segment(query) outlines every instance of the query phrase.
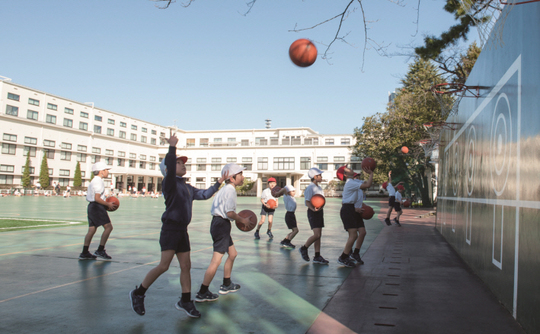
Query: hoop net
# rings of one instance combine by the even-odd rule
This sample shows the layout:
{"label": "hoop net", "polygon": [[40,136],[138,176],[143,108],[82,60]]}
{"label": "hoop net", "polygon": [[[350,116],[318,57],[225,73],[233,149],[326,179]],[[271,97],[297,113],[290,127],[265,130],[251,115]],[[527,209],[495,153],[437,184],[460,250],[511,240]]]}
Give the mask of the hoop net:
{"label": "hoop net", "polygon": [[418,142],[418,143],[422,148],[426,157],[434,158],[433,157],[433,152],[437,150],[438,148],[438,142],[434,141],[430,139],[425,139]]}
{"label": "hoop net", "polygon": [[474,97],[478,98],[480,95],[480,89],[484,87],[476,86],[469,86],[459,83],[443,83],[432,86],[430,90],[441,106],[441,117],[445,119],[458,113],[459,106],[460,102],[463,97]]}

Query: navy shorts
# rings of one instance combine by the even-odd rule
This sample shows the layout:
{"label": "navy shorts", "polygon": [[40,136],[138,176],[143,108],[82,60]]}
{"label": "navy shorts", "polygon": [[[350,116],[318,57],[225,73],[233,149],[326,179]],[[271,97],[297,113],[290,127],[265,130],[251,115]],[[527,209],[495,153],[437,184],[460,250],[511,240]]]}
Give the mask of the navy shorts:
{"label": "navy shorts", "polygon": [[275,209],[269,209],[263,205],[262,206],[260,214],[262,216],[267,216],[265,215],[272,216],[273,216],[275,211]]}
{"label": "navy shorts", "polygon": [[394,209],[396,212],[400,212],[402,210],[401,207],[401,203],[397,201],[394,204]]}
{"label": "navy shorts", "polygon": [[181,228],[181,229],[163,224],[159,240],[161,248],[161,251],[173,250],[177,253],[190,252],[190,242],[188,233],[187,229]]}
{"label": "navy shorts", "polygon": [[212,237],[213,243],[213,248],[215,252],[224,253],[228,252],[229,247],[234,245],[232,240],[231,233],[231,221],[223,218],[219,216],[214,216],[211,223],[210,232]]}
{"label": "navy shorts", "polygon": [[112,222],[109,217],[105,206],[96,202],[89,202],[87,211],[89,226],[98,227],[107,224]]}
{"label": "navy shorts", "polygon": [[365,227],[364,221],[359,213],[355,211],[354,204],[343,204],[340,212],[340,216],[345,230],[358,228]]}
{"label": "navy shorts", "polygon": [[286,224],[289,229],[297,228],[297,223],[295,215],[295,212],[286,211],[285,220]]}
{"label": "navy shorts", "polygon": [[324,226],[324,217],[323,208],[318,211],[313,211],[309,209],[307,211],[307,215],[308,219],[311,229],[318,228],[323,228]]}
{"label": "navy shorts", "polygon": [[389,207],[395,207],[395,196],[390,196],[389,199]]}

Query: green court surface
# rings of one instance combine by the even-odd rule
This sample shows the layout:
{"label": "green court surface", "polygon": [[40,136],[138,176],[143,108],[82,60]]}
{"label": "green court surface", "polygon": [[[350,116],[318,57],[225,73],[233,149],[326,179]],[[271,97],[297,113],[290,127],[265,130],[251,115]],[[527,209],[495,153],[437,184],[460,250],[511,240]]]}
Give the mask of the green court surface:
{"label": "green court surface", "polygon": [[[288,232],[284,220],[284,203],[277,209],[273,228],[274,240],[269,240],[265,233],[261,233],[261,240],[254,240],[252,232],[244,233],[233,227],[232,236],[239,254],[234,266],[232,280],[243,287],[237,292],[222,296],[216,302],[195,304],[203,316],[199,319],[192,319],[174,308],[180,294],[178,261],[150,287],[145,298],[146,315],[141,317],[132,311],[128,294],[160,260],[159,236],[161,215],[164,209],[163,199],[137,198],[121,198],[121,205],[118,211],[110,213],[114,228],[106,248],[113,261],[77,261],[87,228],[85,224],[46,229],[22,230],[0,233],[0,317],[0,332],[7,333],[145,333],[181,332],[186,333],[305,333],[353,269],[338,266],[337,259],[341,253],[347,236],[339,216],[341,199],[327,199],[321,254],[330,261],[330,265],[319,265],[303,261],[298,250],[285,250],[278,244]],[[5,197],[0,199],[0,216],[5,217],[85,221],[87,203],[83,197]],[[212,241],[209,233],[211,200],[194,202],[193,218],[189,228],[192,253],[192,299],[200,285],[212,254]],[[300,231],[293,243],[300,247],[311,234],[302,197],[298,199],[297,219]],[[367,236],[361,251],[362,255],[384,226],[376,217],[366,222]],[[260,210],[259,198],[239,196],[237,210],[249,209],[258,214]],[[223,263],[210,287],[215,294],[222,283]],[[94,238],[90,251],[96,250],[101,233],[101,228]],[[380,204],[377,200],[368,202],[378,213]],[[310,257],[315,254],[310,246]]]}

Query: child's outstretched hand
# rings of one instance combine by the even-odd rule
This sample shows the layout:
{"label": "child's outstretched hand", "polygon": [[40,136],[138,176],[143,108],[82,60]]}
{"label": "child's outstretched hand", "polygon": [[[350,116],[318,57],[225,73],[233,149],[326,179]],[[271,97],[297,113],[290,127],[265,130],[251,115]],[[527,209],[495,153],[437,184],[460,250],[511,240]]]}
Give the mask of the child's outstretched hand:
{"label": "child's outstretched hand", "polygon": [[166,139],[170,146],[176,146],[176,145],[178,141],[178,139],[175,134],[174,135],[171,129],[170,134],[170,138]]}

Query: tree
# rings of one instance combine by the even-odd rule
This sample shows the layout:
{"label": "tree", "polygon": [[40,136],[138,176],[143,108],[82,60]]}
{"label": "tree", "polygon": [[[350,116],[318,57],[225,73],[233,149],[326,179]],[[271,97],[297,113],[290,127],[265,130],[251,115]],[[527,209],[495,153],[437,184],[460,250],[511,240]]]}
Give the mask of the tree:
{"label": "tree", "polygon": [[50,182],[49,177],[48,165],[47,160],[47,155],[45,151],[44,153],[40,169],[40,173],[39,180],[41,187],[44,189],[49,186]]}
{"label": "tree", "polygon": [[[241,195],[244,195],[248,192],[254,187],[255,181],[249,181],[245,180],[242,186],[236,188],[237,193]],[[223,181],[222,186],[226,183],[224,182]]]}
{"label": "tree", "polygon": [[30,152],[28,150],[27,157],[21,181],[23,188],[27,189],[31,187],[30,168],[30,155],[29,157]]}
{"label": "tree", "polygon": [[81,187],[82,185],[82,179],[80,167],[80,163],[78,162],[77,162],[75,170],[74,177],[73,186],[76,187]]}

